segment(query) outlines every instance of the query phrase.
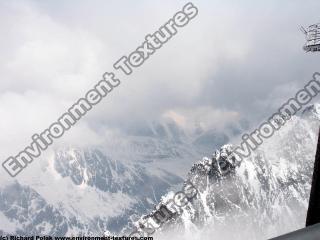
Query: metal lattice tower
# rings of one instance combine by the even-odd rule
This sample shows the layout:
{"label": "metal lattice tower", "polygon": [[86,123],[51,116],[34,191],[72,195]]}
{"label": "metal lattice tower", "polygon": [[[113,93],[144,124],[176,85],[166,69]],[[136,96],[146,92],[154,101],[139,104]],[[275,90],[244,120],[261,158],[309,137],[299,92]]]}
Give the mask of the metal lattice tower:
{"label": "metal lattice tower", "polygon": [[320,51],[320,23],[311,25],[306,29],[302,28],[302,30],[306,36],[306,39],[307,41],[304,47],[302,48],[307,52],[313,52]]}

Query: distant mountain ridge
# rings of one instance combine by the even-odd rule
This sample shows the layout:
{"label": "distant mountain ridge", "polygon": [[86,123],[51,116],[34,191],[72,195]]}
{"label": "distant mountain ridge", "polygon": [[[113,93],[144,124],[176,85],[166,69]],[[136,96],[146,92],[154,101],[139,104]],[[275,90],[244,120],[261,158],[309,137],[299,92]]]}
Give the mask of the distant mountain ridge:
{"label": "distant mountain ridge", "polygon": [[[288,230],[301,225],[307,202],[311,170],[313,161],[318,123],[316,113],[312,107],[303,113],[301,117],[294,117],[274,138],[278,140],[267,141],[248,159],[243,162],[228,179],[220,179],[205,172],[197,172],[195,166],[188,172],[194,161],[227,143],[235,136],[239,136],[248,127],[228,126],[223,132],[212,129],[206,131],[200,130],[192,136],[188,135],[175,122],[155,123],[134,131],[127,131],[131,134],[107,139],[106,145],[88,148],[68,148],[57,150],[52,158],[42,159],[39,168],[33,165],[35,174],[25,174],[16,180],[0,186],[0,233],[7,233],[23,235],[29,234],[62,236],[81,235],[100,235],[107,231],[113,234],[129,233],[138,218],[148,213],[169,193],[179,190],[185,179],[195,181],[201,193],[201,199],[196,199],[182,217],[164,226],[163,230],[168,229],[176,233],[176,226],[183,234],[186,229],[206,233],[206,226],[212,226],[212,222],[219,223],[216,234],[225,231],[225,225],[232,221],[235,213],[237,221],[247,223],[244,229],[250,230],[254,223],[259,230],[264,224],[272,228],[262,234],[269,236],[274,233]],[[297,222],[282,225],[281,231],[271,222],[285,212],[293,217],[298,215]],[[277,212],[273,210],[275,199],[289,210]],[[250,224],[247,209],[253,209],[249,214],[265,216],[260,222],[256,218]],[[286,187],[290,189],[275,197],[275,193]],[[301,210],[293,211],[292,203]],[[234,222],[234,228],[242,228]],[[197,165],[201,169],[201,160]],[[298,160],[290,163],[293,158]],[[288,202],[288,196],[293,200]]]}

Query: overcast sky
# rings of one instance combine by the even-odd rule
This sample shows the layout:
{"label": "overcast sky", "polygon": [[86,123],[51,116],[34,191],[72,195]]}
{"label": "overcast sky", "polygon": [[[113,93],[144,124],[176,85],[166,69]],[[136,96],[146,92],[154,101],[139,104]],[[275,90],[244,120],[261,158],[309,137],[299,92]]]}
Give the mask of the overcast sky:
{"label": "overcast sky", "polygon": [[[121,85],[62,138],[59,143],[81,143],[94,144],[99,143],[105,132],[114,129],[123,129],[127,126],[141,125],[145,120],[150,121],[171,118],[188,130],[201,120],[207,128],[220,127],[225,123],[236,121],[243,117],[253,121],[258,121],[272,112],[307,82],[315,71],[320,71],[319,62],[319,54],[303,53],[304,36],[299,30],[299,26],[306,26],[320,21],[320,1],[316,0],[227,1],[203,0],[192,1],[199,8],[199,15],[194,19],[172,39],[129,76],[120,75]],[[13,1],[0,1],[0,101],[1,131],[0,142],[1,146],[0,157],[4,160],[10,155],[15,154],[29,144],[33,133],[39,133],[46,128],[100,80],[103,72],[113,70],[112,65],[123,55],[128,55],[142,43],[146,35],[154,32],[186,4],[185,1],[164,0],[160,1],[77,1]]]}

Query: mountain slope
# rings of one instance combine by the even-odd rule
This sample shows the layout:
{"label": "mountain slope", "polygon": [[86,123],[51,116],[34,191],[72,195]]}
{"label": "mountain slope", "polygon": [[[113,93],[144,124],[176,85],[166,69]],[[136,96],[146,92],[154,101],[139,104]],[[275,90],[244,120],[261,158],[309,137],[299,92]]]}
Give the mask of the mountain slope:
{"label": "mountain slope", "polygon": [[[20,175],[13,181],[1,176],[0,194],[2,202],[0,209],[0,231],[15,234],[23,234],[32,233],[40,235],[47,234],[62,236],[76,235],[81,233],[86,234],[99,235],[106,231],[116,234],[125,230],[132,221],[151,210],[160,199],[162,195],[182,184],[187,169],[200,154],[202,150],[192,143],[198,136],[190,137],[177,125],[173,122],[147,124],[141,129],[135,128],[127,134],[121,134],[106,137],[105,145],[83,148],[71,147],[55,150],[52,156],[44,157],[35,161]],[[36,206],[29,206],[36,202]]]}
{"label": "mountain slope", "polygon": [[[304,227],[309,195],[319,122],[317,112],[308,110],[300,117],[294,117],[278,132],[272,138],[268,139],[255,151],[238,165],[231,166],[231,171],[224,173],[218,165],[225,167],[228,163],[225,158],[232,150],[232,145],[225,145],[210,158],[205,158],[193,166],[189,172],[185,184],[191,182],[198,191],[196,197],[191,199],[186,206],[182,207],[181,211],[178,215],[176,210],[171,204],[174,193],[170,192],[162,197],[162,199],[151,214],[145,215],[136,223],[137,230],[142,232],[149,227],[157,229],[156,236],[165,238],[172,237],[183,239],[191,234],[195,239],[199,239],[216,237],[218,239],[265,239]],[[164,206],[171,212],[170,218],[164,218],[160,225],[154,214]],[[308,108],[312,110],[317,107]]]}

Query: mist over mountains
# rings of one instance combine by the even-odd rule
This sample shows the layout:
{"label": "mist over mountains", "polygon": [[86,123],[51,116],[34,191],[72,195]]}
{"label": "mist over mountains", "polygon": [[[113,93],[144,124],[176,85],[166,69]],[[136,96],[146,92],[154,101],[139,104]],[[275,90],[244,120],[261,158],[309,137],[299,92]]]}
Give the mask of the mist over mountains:
{"label": "mist over mountains", "polygon": [[[62,236],[81,235],[101,235],[107,231],[116,235],[130,232],[139,218],[153,211],[158,204],[165,204],[164,199],[180,188],[184,181],[188,180],[194,182],[200,195],[187,206],[182,217],[169,221],[157,233],[159,237],[177,233],[182,236],[191,232],[199,237],[204,237],[208,234],[226,238],[241,239],[248,237],[258,239],[274,236],[303,226],[306,213],[317,135],[319,105],[313,105],[306,109],[301,116],[293,117],[283,129],[266,142],[227,177],[221,178],[214,173],[201,170],[201,162],[195,163],[205,155],[211,161],[220,152],[215,149],[225,149],[232,145],[222,146],[233,141],[248,129],[248,123],[244,120],[239,124],[226,126],[224,131],[198,129],[190,135],[172,121],[152,123],[141,128],[127,129],[128,134],[110,140],[103,146],[88,148],[67,148],[57,150],[53,156],[47,159],[41,159],[42,163],[38,173],[31,175],[24,175],[17,179],[6,183],[0,187],[0,233],[27,235],[33,234]],[[231,224],[234,231],[227,231]]]}
{"label": "mist over mountains", "polygon": [[[140,128],[126,129],[126,134],[120,134],[113,138],[108,139],[104,146],[77,148],[67,147],[56,151],[52,157],[37,160],[40,167],[33,163],[29,172],[12,181],[3,181],[4,185],[0,187],[0,196],[1,200],[0,209],[1,215],[0,228],[3,233],[14,233],[22,235],[35,234],[41,235],[46,234],[58,236],[86,234],[101,235],[107,230],[115,234],[122,232],[127,228],[132,220],[151,210],[165,193],[180,186],[189,168],[203,153],[226,143],[233,135],[234,129],[225,133],[216,131],[206,132],[200,128],[193,134],[189,135],[173,121],[160,122],[147,124]],[[237,132],[244,131],[238,127]]]}

